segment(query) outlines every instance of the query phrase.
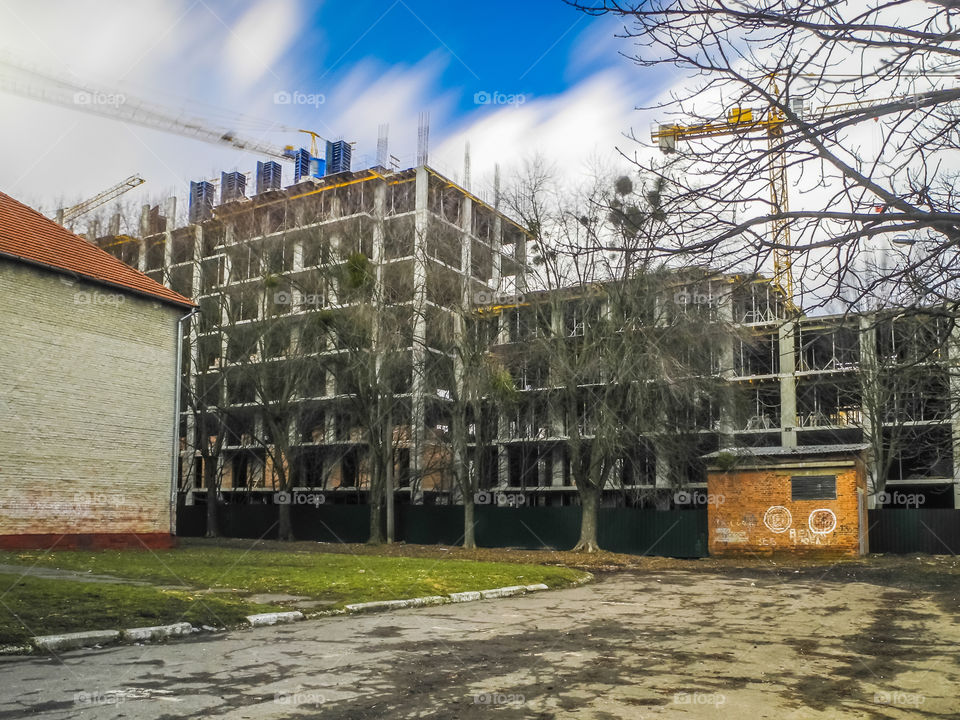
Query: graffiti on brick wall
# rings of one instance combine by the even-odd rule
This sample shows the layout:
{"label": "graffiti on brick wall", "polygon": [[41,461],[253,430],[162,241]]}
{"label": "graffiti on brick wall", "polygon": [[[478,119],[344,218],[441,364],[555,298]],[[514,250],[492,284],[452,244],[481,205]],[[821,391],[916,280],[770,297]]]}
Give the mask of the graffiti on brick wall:
{"label": "graffiti on brick wall", "polygon": [[826,508],[822,508],[811,512],[808,519],[808,526],[810,531],[817,535],[825,535],[830,533],[836,528],[837,520],[835,513],[831,510]]}
{"label": "graffiti on brick wall", "polygon": [[729,543],[743,543],[747,542],[747,532],[742,530],[740,531],[736,531],[724,526],[721,526],[716,529],[715,537],[718,542]]}
{"label": "graffiti on brick wall", "polygon": [[792,515],[787,507],[781,506],[770,506],[765,513],[763,520],[764,524],[771,532],[779,534],[787,531],[790,527],[792,523]]}
{"label": "graffiti on brick wall", "polygon": [[[828,537],[835,529],[837,525],[837,519],[835,513],[827,508],[821,508],[811,511],[807,517],[807,528],[793,526],[793,520],[790,511],[782,506],[770,506],[764,516],[764,523],[771,532],[778,534],[785,535],[790,544],[809,545],[822,545],[829,544]],[[777,542],[776,538],[761,538],[761,545],[776,546]]]}
{"label": "graffiti on brick wall", "polygon": [[748,542],[748,539],[759,522],[757,517],[752,513],[748,513],[741,517],[727,518],[716,518],[714,522],[716,527],[714,535],[717,542],[733,544]]}
{"label": "graffiti on brick wall", "polygon": [[[821,508],[811,511],[808,516],[806,526],[795,525],[791,511],[786,506],[770,506],[763,515],[762,522],[766,529],[775,534],[784,536],[784,540],[780,541],[783,545],[822,545],[829,544],[829,535],[836,529],[837,521],[835,513],[827,508]],[[747,543],[750,536],[759,523],[755,515],[748,513],[742,517],[729,519],[717,517],[714,521],[715,527],[714,537],[718,543],[735,544]],[[777,546],[778,538],[760,537],[759,544],[766,546]]]}

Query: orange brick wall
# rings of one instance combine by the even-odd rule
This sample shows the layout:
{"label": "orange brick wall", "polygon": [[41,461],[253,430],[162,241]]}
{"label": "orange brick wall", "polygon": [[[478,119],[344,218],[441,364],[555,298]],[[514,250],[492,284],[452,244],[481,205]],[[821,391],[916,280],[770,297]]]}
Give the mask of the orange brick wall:
{"label": "orange brick wall", "polygon": [[[708,491],[711,501],[708,507],[709,551],[712,556],[725,556],[790,553],[837,555],[857,555],[860,551],[860,518],[858,510],[858,488],[865,492],[866,476],[864,464],[858,460],[817,467],[800,466],[796,462],[768,467],[734,470],[727,472],[711,470],[708,475]],[[837,475],[837,498],[832,500],[791,501],[791,477],[801,475]],[[864,494],[864,519],[866,499]]]}

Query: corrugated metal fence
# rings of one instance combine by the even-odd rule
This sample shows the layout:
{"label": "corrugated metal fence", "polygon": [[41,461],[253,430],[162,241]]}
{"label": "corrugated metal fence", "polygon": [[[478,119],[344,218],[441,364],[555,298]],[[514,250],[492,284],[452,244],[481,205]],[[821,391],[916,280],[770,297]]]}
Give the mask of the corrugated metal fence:
{"label": "corrugated metal fence", "polygon": [[[705,510],[660,511],[625,508],[611,508],[599,510],[598,539],[601,547],[615,552],[674,557],[704,557],[707,551]],[[475,507],[476,537],[478,546],[568,550],[576,544],[580,531],[580,507],[507,507],[484,506]],[[297,505],[290,509],[296,539],[330,542],[365,542],[369,536],[369,508],[364,505]],[[463,538],[463,508],[459,506],[402,505],[397,507],[396,538],[407,543],[459,545]],[[276,505],[223,505],[218,513],[222,536],[248,538],[277,538]],[[206,507],[181,505],[178,509],[178,535],[189,537],[204,536]]]}
{"label": "corrugated metal fence", "polygon": [[868,511],[870,552],[902,554],[909,553],[944,554],[960,554],[960,510],[952,509],[885,509]]}
{"label": "corrugated metal fence", "polygon": [[[707,556],[707,513],[704,509],[662,511],[628,508],[606,508],[599,510],[598,541],[602,549],[629,554],[690,558]],[[477,506],[475,517],[477,546],[567,550],[575,545],[580,532],[580,507],[513,507]],[[960,509],[887,509],[869,511],[869,537],[871,553],[895,553],[960,554]],[[296,539],[348,543],[365,542],[369,536],[369,508],[364,505],[300,505],[290,508]],[[407,543],[459,545],[463,535],[463,507],[403,505],[397,507],[396,538]],[[226,537],[271,539],[277,537],[277,507],[272,505],[222,505],[219,516],[221,534]],[[178,506],[178,535],[190,537],[205,535],[205,506]]]}

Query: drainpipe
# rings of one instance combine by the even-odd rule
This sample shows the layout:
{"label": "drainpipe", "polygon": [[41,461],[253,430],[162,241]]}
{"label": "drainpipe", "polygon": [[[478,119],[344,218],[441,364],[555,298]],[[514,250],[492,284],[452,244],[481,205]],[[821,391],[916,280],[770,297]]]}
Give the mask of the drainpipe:
{"label": "drainpipe", "polygon": [[173,457],[171,471],[170,504],[170,535],[176,536],[176,511],[178,470],[180,459],[179,454],[180,450],[179,444],[180,401],[182,385],[183,323],[199,312],[199,308],[193,307],[190,312],[179,319],[177,324],[176,363],[176,386],[174,410]]}

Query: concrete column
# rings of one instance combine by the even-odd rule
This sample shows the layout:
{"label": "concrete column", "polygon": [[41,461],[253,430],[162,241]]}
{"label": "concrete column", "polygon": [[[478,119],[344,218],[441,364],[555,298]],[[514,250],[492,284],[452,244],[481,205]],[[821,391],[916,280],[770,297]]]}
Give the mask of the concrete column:
{"label": "concrete column", "polygon": [[[205,372],[207,368],[201,365],[199,349],[200,339],[199,331],[201,318],[193,317],[187,330],[188,336],[189,356],[183,368],[184,381],[188,388],[189,397],[196,398],[198,379],[198,373]],[[192,272],[192,299],[196,299],[200,292],[202,260],[202,245],[203,231],[202,226],[196,224]],[[190,454],[188,468],[194,468],[194,456],[203,439],[197,436],[194,408],[188,407],[181,408],[187,412],[186,421],[187,452]],[[188,492],[188,497],[195,486],[194,473],[185,475],[185,488]],[[144,224],[141,218],[141,229]]]}
{"label": "concrete column", "polygon": [[[332,262],[337,262],[340,256],[340,250],[341,240],[340,235],[335,232],[329,232],[326,236],[329,241],[329,254]],[[328,305],[337,304],[340,290],[335,281],[332,278],[328,281],[326,291]]]}
{"label": "concrete column", "polygon": [[[226,364],[229,360],[228,350],[229,346],[229,330],[232,325],[230,321],[229,293],[223,287],[219,291],[220,305],[220,325],[228,330],[220,334],[222,364]],[[232,278],[232,261],[229,253],[223,252],[223,263],[224,285],[229,288]],[[231,225],[227,225],[224,230],[224,247],[229,247],[233,239],[233,230]],[[220,383],[223,388],[221,394],[224,404],[227,399],[227,380]]]}
{"label": "concrete column", "polygon": [[499,214],[495,214],[493,223],[492,234],[490,241],[490,245],[493,251],[492,256],[492,264],[490,286],[497,290],[501,290],[502,274],[503,249],[502,242],[502,219]]}
{"label": "concrete column", "polygon": [[504,488],[508,486],[510,481],[509,472],[509,459],[506,445],[501,443],[498,447],[497,457],[498,467],[496,488]]}
{"label": "concrete column", "polygon": [[170,267],[173,263],[172,259],[173,241],[173,234],[172,227],[169,223],[164,233],[164,249],[163,272],[162,282],[169,287],[170,281]]}
{"label": "concrete column", "polygon": [[144,236],[150,234],[149,219],[149,215],[151,207],[149,204],[142,205],[139,221],[139,235]]}
{"label": "concrete column", "polygon": [[411,392],[411,437],[410,470],[411,481],[418,490],[412,496],[412,502],[422,502],[421,478],[423,467],[425,407],[425,397],[426,319],[425,314],[427,305],[426,280],[427,261],[426,256],[426,236],[429,229],[428,202],[428,187],[429,175],[425,166],[419,166],[416,171],[414,258],[413,267],[414,305]]}
{"label": "concrete column", "polygon": [[527,255],[526,234],[520,232],[519,238],[514,248],[514,258],[521,268],[516,277],[515,285],[517,293],[523,293],[527,291],[527,279],[525,269],[527,265]]}
{"label": "concrete column", "polygon": [[551,451],[551,462],[552,466],[551,485],[555,487],[562,487],[564,484],[564,478],[565,464],[564,449],[562,445],[557,445]]}
{"label": "concrete column", "polygon": [[[732,380],[735,375],[735,345],[737,338],[734,333],[726,333],[720,347],[720,375],[722,380],[719,434],[719,448],[731,447],[735,445],[736,422],[734,389]],[[718,312],[720,321],[730,327],[733,327],[733,287],[728,284],[718,299]]]}
{"label": "concrete column", "polygon": [[[873,316],[860,316],[859,323],[860,375],[862,384],[866,373],[876,373],[878,367],[876,330]],[[877,480],[879,476],[875,454],[872,447],[866,452],[867,477],[867,497],[868,509],[875,509],[877,505]],[[872,414],[872,408],[869,404],[861,402],[861,420],[862,438],[864,442],[870,442],[874,432],[875,423],[883,422],[878,418],[874,418]],[[866,382],[874,382],[872,378]]]}
{"label": "concrete column", "polygon": [[146,250],[147,246],[144,239],[149,233],[149,217],[150,205],[146,204],[142,206],[139,222],[139,229],[137,241],[138,249],[138,254],[137,269],[141,272],[145,272],[146,268]]}
{"label": "concrete column", "polygon": [[[465,339],[466,329],[464,318],[473,305],[472,286],[472,199],[463,195],[461,209],[461,249],[460,266],[461,288],[460,307],[453,319],[455,338],[454,347],[462,347],[470,341]],[[464,407],[466,396],[464,391],[465,381],[465,371],[461,353],[456,351],[453,359],[456,402],[460,403],[463,416],[467,416]],[[468,480],[472,481],[473,463],[466,459],[470,457],[469,448],[469,433],[463,428],[464,458],[453,457],[453,462],[457,463],[462,460],[468,463],[464,471]],[[454,502],[462,502],[459,485],[454,483]],[[478,432],[474,437],[474,446],[476,452],[481,450],[477,442]],[[482,418],[474,418],[475,425],[479,428]]]}
{"label": "concrete column", "polygon": [[[553,448],[551,455],[552,470],[551,481],[551,486],[564,486],[564,474],[566,459],[564,455],[564,445]],[[563,426],[563,418],[562,413],[556,403],[548,403],[550,435],[554,437],[567,437],[566,430]],[[551,331],[555,337],[563,336],[563,318],[560,304],[551,305],[551,314],[550,319]],[[548,375],[552,369],[548,365]]]}
{"label": "concrete column", "polygon": [[780,415],[781,445],[788,447],[793,447],[797,445],[796,423],[797,416],[796,395],[796,375],[795,342],[796,322],[792,320],[785,320],[779,327],[780,397]]}
{"label": "concrete column", "polygon": [[960,378],[957,371],[960,366],[960,327],[955,325],[948,341],[948,348],[947,367],[952,369],[949,373],[950,393],[950,409],[953,465],[953,486],[954,508],[960,508]]}
{"label": "concrete column", "polygon": [[[297,235],[292,247],[293,258],[292,259],[292,272],[296,273],[302,271],[304,267],[304,252],[303,233]],[[295,283],[291,289],[291,309],[299,308],[302,300],[302,293]]]}
{"label": "concrete column", "polygon": [[176,224],[176,216],[177,200],[175,196],[168,198],[165,204],[162,216],[166,219],[166,229],[172,229]]}

